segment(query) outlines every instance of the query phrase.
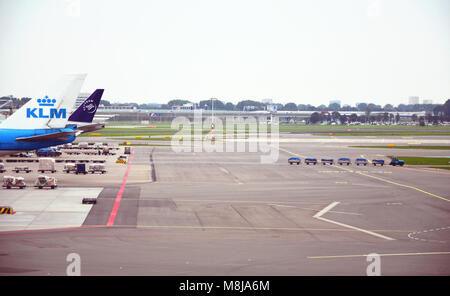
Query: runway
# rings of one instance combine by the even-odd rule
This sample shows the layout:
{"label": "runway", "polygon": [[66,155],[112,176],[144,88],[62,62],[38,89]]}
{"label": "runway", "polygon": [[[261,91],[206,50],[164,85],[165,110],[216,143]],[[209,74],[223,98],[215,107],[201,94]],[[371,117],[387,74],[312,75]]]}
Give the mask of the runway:
{"label": "runway", "polygon": [[[80,254],[82,275],[365,275],[367,266],[366,255],[372,253],[381,254],[381,275],[450,275],[450,197],[448,189],[449,171],[417,167],[313,165],[288,165],[287,158],[292,156],[321,158],[358,157],[387,159],[386,155],[446,155],[447,151],[367,149],[349,148],[355,139],[361,142],[373,143],[373,139],[354,137],[333,142],[327,137],[304,135],[281,134],[278,161],[262,165],[260,152],[193,152],[175,153],[171,147],[134,147],[134,155],[118,206],[117,198],[123,184],[126,168],[110,164],[112,174],[96,181],[72,178],[56,192],[61,193],[76,185],[97,189],[97,204],[87,211],[84,220],[76,227],[52,227],[59,229],[34,231],[26,227],[22,231],[8,232],[4,229],[0,236],[0,275],[64,275],[67,267],[66,256],[70,253]],[[114,224],[106,226],[115,207],[116,211]],[[412,141],[427,141],[427,137],[415,137]],[[447,141],[446,137],[433,137],[434,141]],[[1,190],[2,202],[7,199]]]}

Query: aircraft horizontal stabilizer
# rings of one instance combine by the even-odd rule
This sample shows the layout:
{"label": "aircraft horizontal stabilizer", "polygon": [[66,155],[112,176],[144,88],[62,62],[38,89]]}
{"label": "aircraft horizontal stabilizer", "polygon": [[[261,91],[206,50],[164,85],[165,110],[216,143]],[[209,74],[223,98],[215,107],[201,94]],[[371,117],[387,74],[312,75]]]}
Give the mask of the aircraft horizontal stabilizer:
{"label": "aircraft horizontal stabilizer", "polygon": [[76,131],[75,130],[71,130],[69,131],[65,131],[33,136],[16,138],[15,140],[19,142],[32,142],[51,141],[64,141],[68,139],[68,137],[76,133]]}
{"label": "aircraft horizontal stabilizer", "polygon": [[97,123],[95,124],[86,125],[82,126],[78,126],[78,130],[82,131],[82,133],[92,132],[95,131],[100,130],[105,128],[105,124],[103,123]]}

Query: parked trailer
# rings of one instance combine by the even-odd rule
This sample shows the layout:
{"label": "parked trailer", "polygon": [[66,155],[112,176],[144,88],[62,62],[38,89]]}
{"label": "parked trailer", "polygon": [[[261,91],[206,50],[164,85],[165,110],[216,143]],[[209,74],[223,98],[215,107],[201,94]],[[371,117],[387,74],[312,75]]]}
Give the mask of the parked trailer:
{"label": "parked trailer", "polygon": [[332,159],[323,158],[322,160],[321,158],[321,163],[324,165],[328,164],[327,163],[331,165],[335,164],[334,163],[334,160]]}
{"label": "parked trailer", "polygon": [[309,165],[311,163],[315,165],[317,164],[317,159],[315,158],[305,158],[305,164]]}
{"label": "parked trailer", "polygon": [[89,146],[87,142],[80,142],[77,147],[79,149],[89,149]]}
{"label": "parked trailer", "polygon": [[350,158],[339,158],[338,160],[338,164],[341,165],[346,164],[347,166],[351,164],[351,162]]}
{"label": "parked trailer", "polygon": [[364,158],[357,158],[355,162],[358,166],[361,165],[367,166],[366,165],[368,164],[368,160]]}
{"label": "parked trailer", "polygon": [[372,162],[374,166],[378,165],[383,166],[385,162],[383,161],[385,160],[377,159],[373,159]]}
{"label": "parked trailer", "polygon": [[40,158],[39,161],[39,167],[38,172],[44,173],[44,172],[48,171],[54,173],[56,172],[55,165],[55,159],[53,158]]}
{"label": "parked trailer", "polygon": [[95,174],[93,173],[99,173],[103,174],[106,173],[106,170],[104,165],[102,164],[91,164],[93,165],[89,165],[89,173]]}
{"label": "parked trailer", "polygon": [[76,164],[74,163],[68,163],[64,165],[64,167],[63,171],[67,173],[74,172],[76,172]]}
{"label": "parked trailer", "polygon": [[39,189],[43,189],[44,187],[48,187],[52,189],[55,189],[57,186],[57,180],[56,178],[42,175],[40,175],[36,180],[34,187],[38,188]]}
{"label": "parked trailer", "polygon": [[295,164],[299,165],[301,162],[300,158],[296,157],[292,157],[288,159],[288,163],[291,165],[295,163]]}
{"label": "parked trailer", "polygon": [[18,173],[22,171],[27,172],[25,173],[29,173],[33,171],[27,166],[17,166],[11,171]]}
{"label": "parked trailer", "polygon": [[3,178],[3,183],[2,187],[7,188],[5,189],[16,188],[24,189],[26,186],[26,184],[23,177],[5,176]]}

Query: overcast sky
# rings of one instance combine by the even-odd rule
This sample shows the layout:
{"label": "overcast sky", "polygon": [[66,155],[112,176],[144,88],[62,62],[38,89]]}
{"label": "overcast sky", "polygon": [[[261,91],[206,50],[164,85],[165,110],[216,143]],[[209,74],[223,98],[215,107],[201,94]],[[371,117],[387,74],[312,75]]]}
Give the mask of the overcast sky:
{"label": "overcast sky", "polygon": [[235,103],[243,99],[261,100],[271,97],[275,102],[319,105],[333,99],[352,105],[358,102],[373,102],[381,105],[406,103],[410,95],[440,103],[450,97],[450,0],[273,0],[161,0],[157,1],[69,0],[0,0],[0,96],[7,95],[40,97],[47,87],[65,73],[89,73],[82,90],[92,91],[96,88],[105,88],[104,97],[112,101],[158,102],[163,103],[175,98],[197,101],[214,97]]}

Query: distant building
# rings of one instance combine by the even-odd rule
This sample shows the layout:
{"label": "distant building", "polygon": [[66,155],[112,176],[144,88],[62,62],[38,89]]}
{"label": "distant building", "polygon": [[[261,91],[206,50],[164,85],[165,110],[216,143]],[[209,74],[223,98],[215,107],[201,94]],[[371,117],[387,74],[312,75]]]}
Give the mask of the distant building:
{"label": "distant building", "polygon": [[256,106],[244,106],[243,111],[252,111],[257,110],[258,107]]}
{"label": "distant building", "polygon": [[419,97],[417,96],[410,96],[409,99],[409,103],[410,105],[419,104]]}
{"label": "distant building", "polygon": [[341,105],[341,101],[339,100],[330,100],[329,102],[330,106],[332,104],[336,104]]}
{"label": "distant building", "polygon": [[433,104],[433,100],[429,99],[424,99],[422,103],[423,104]]}
{"label": "distant building", "polygon": [[115,110],[119,111],[132,110],[136,110],[138,109],[134,106],[131,106],[127,105],[121,106],[117,105],[105,106],[102,104],[100,104],[98,108],[98,110],[107,110],[111,111]]}
{"label": "distant building", "polygon": [[181,106],[178,105],[172,106],[172,110],[174,111],[191,110],[195,110],[197,104],[189,103],[187,103]]}

